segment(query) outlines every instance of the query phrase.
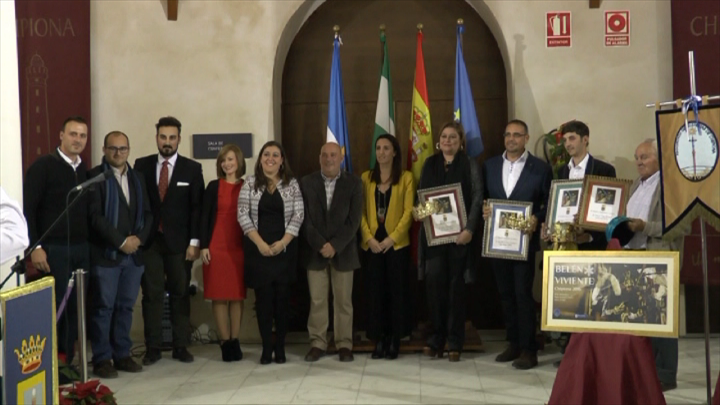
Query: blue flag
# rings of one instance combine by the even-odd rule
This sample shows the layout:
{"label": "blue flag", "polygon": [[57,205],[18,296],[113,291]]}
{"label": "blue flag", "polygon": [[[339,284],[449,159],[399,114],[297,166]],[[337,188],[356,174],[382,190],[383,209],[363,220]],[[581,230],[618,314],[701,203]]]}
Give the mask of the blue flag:
{"label": "blue flag", "polygon": [[342,168],[349,172],[352,172],[348,133],[344,95],[341,72],[340,54],[339,49],[342,42],[337,33],[334,40],[334,47],[332,63],[329,103],[327,134],[327,142],[334,142],[340,144],[344,158],[342,164]]}
{"label": "blue flag", "polygon": [[482,153],[484,149],[469,80],[464,60],[461,41],[464,29],[464,25],[458,25],[457,32],[456,64],[455,75],[454,114],[454,120],[461,123],[465,131],[468,156],[475,158]]}

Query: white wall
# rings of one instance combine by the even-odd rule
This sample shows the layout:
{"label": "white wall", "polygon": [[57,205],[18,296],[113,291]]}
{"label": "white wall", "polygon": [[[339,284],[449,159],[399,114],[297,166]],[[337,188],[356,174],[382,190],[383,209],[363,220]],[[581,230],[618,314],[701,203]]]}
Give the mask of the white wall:
{"label": "white wall", "polygon": [[[183,138],[179,153],[191,156],[191,133],[226,132],[252,132],[255,154],[265,141],[279,136],[280,87],[285,57],[294,36],[307,18],[322,2],[260,0],[252,1],[198,1],[184,0],[179,3],[178,22],[167,21],[161,1],[96,1],[91,3],[92,118],[93,161],[100,161],[103,134],[116,129],[126,132],[131,138],[131,160],[156,151],[153,125],[160,116],[171,114],[183,121]],[[591,129],[591,153],[615,165],[620,177],[635,178],[632,153],[639,142],[655,133],[653,112],[644,108],[645,103],[668,99],[672,96],[670,1],[602,1],[600,9],[590,9],[586,0],[540,1],[493,1],[469,0],[471,4],[485,20],[497,39],[508,69],[509,115],[528,121],[535,143],[541,134],[574,117],[587,122]],[[550,49],[545,47],[545,11],[568,10],[572,12],[573,47]],[[631,17],[631,46],[626,48],[604,48],[604,10],[629,10]],[[209,306],[198,299],[193,302],[193,323],[211,322]],[[206,159],[202,163],[207,181],[215,177],[214,162]],[[196,267],[193,273],[197,279],[201,271]],[[248,167],[254,165],[255,159],[248,159]]]}
{"label": "white wall", "polygon": [[[0,184],[10,197],[16,200],[22,205],[22,160],[20,130],[19,93],[17,51],[15,23],[15,9],[13,1],[0,1],[0,86],[1,90],[0,95]],[[13,260],[0,268],[0,282],[10,273],[10,266],[15,262]],[[17,286],[15,277],[12,277],[2,290],[6,290]]]}

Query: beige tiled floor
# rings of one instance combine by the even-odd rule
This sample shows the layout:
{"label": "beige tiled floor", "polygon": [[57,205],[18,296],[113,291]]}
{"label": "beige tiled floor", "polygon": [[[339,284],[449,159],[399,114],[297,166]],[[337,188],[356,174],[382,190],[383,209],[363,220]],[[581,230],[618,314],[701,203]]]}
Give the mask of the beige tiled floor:
{"label": "beige tiled floor", "polygon": [[[274,364],[263,366],[258,364],[261,348],[257,345],[243,345],[244,360],[233,363],[222,363],[219,348],[214,345],[195,346],[190,349],[196,357],[193,364],[182,364],[170,359],[169,353],[165,353],[162,360],[138,374],[121,373],[119,378],[102,381],[115,391],[119,404],[276,404],[289,403],[308,404],[312,403],[333,404],[398,404],[417,403],[440,404],[520,404],[543,404],[548,401],[555,378],[556,369],[551,364],[560,357],[556,348],[552,346],[540,354],[540,366],[530,371],[516,371],[508,364],[494,363],[493,358],[505,346],[501,341],[486,342],[487,353],[464,353],[460,363],[450,363],[446,360],[428,359],[419,354],[403,355],[395,361],[373,360],[366,354],[356,354],[354,363],[340,363],[336,357],[326,357],[315,363],[306,363],[302,359],[309,346],[301,344],[288,345],[288,362],[282,366]],[[704,343],[702,339],[680,339],[680,366],[677,389],[667,393],[666,400],[672,404],[703,403],[705,398]],[[713,384],[717,377],[720,358],[720,339],[713,338],[711,346],[713,366]]]}

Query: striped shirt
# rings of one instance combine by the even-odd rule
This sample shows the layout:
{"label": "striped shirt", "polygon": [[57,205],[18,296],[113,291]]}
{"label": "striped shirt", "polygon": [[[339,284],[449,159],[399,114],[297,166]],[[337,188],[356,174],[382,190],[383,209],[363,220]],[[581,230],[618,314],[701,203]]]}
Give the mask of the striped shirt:
{"label": "striped shirt", "polygon": [[[283,200],[284,206],[285,232],[296,237],[299,235],[299,231],[304,219],[304,207],[302,195],[297,180],[294,178],[290,180],[289,184],[281,183],[277,185],[276,192],[279,192]],[[247,177],[245,182],[242,187],[238,199],[238,208],[237,219],[244,233],[247,234],[253,231],[257,231],[258,219],[258,205],[266,187],[261,187],[255,190],[255,176],[252,175]]]}
{"label": "striped shirt", "polygon": [[337,180],[340,176],[340,171],[334,178],[328,178],[321,170],[321,175],[323,179],[326,193],[326,197],[327,209],[329,211],[331,204]]}

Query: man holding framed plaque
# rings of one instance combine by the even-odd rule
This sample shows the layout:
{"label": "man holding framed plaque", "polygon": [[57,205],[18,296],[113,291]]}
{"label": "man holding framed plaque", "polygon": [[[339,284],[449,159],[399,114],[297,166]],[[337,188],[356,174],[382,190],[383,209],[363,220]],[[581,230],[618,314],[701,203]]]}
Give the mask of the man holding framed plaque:
{"label": "man holding framed plaque", "polygon": [[[501,299],[509,344],[505,351],[496,357],[497,362],[513,362],[513,367],[520,369],[529,369],[537,366],[537,348],[535,340],[536,322],[536,305],[532,295],[535,253],[539,250],[539,236],[537,230],[537,222],[545,220],[550,185],[553,177],[551,166],[531,154],[524,148],[529,139],[527,124],[520,120],[512,120],[507,124],[504,134],[505,153],[489,159],[484,163],[483,172],[486,198],[532,203],[532,212],[530,226],[526,231],[530,236],[527,259],[523,260],[495,259],[491,261]],[[483,215],[486,221],[498,221],[489,206],[484,206]]]}
{"label": "man holding framed plaque", "polygon": [[[571,158],[567,165],[562,167],[558,171],[558,179],[563,180],[578,180],[582,179],[587,175],[591,175],[616,178],[616,171],[613,166],[592,156],[588,151],[590,130],[587,125],[580,121],[574,120],[565,124],[561,130],[564,146]],[[598,231],[591,231],[579,234],[576,240],[579,250],[605,250],[607,243],[604,232]]]}

